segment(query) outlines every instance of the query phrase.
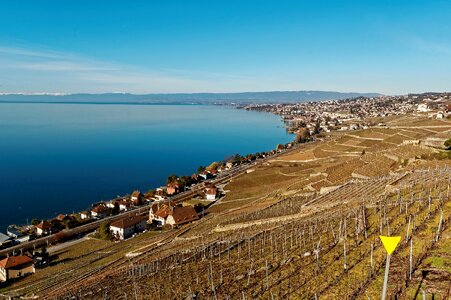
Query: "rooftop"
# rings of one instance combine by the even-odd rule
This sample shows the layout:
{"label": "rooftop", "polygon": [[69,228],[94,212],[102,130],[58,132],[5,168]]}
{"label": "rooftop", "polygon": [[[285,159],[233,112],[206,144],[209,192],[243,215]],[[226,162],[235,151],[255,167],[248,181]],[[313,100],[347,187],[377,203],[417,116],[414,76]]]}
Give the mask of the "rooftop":
{"label": "rooftop", "polygon": [[30,257],[23,255],[19,256],[11,256],[4,259],[0,261],[0,267],[4,268],[5,269],[11,268],[25,264],[32,262],[33,262],[33,258],[32,260]]}
{"label": "rooftop", "polygon": [[131,216],[133,217],[129,217],[123,218],[110,224],[111,227],[122,228],[122,229],[131,227],[143,221],[145,221],[148,219],[144,216]]}

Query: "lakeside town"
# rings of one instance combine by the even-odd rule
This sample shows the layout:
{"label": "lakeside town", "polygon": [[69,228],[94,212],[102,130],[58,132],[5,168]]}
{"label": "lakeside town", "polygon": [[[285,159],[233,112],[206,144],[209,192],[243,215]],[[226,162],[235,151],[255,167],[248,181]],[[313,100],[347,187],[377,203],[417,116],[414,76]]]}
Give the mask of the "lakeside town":
{"label": "lakeside town", "polygon": [[[5,234],[0,232],[0,253],[4,253],[6,257],[0,260],[0,282],[15,282],[22,277],[35,273],[37,269],[44,268],[52,263],[51,258],[47,250],[50,246],[85,238],[86,234],[95,239],[118,241],[127,240],[147,231],[172,230],[183,228],[184,225],[197,222],[208,214],[208,208],[220,202],[227,192],[223,186],[235,176],[252,173],[258,164],[262,165],[282,154],[291,152],[306,143],[327,140],[328,134],[335,132],[346,132],[379,128],[389,129],[394,126],[386,123],[390,116],[406,116],[426,118],[432,122],[436,120],[449,120],[451,113],[450,93],[364,98],[292,104],[261,104],[245,105],[244,109],[270,112],[281,116],[290,132],[296,133],[295,142],[284,145],[278,145],[273,151],[242,156],[237,155],[226,161],[216,162],[206,167],[199,167],[198,172],[190,176],[169,175],[166,185],[147,192],[134,191],[130,194],[113,200],[94,204],[90,209],[74,214],[60,214],[55,218],[47,220],[33,220],[31,225],[21,226],[10,226]],[[422,145],[433,148],[446,149],[450,147],[451,132],[449,129],[435,133],[431,133],[422,138],[404,138],[402,143],[406,145]],[[324,185],[314,185],[310,187],[321,192]],[[442,124],[430,123],[436,127],[443,127]]]}
{"label": "lakeside town", "polygon": [[290,132],[298,132],[300,129],[307,130],[309,134],[339,130],[343,131],[350,130],[367,129],[371,126],[378,125],[383,126],[383,123],[379,124],[375,123],[377,118],[402,115],[407,113],[420,114],[426,113],[429,118],[438,119],[442,119],[446,118],[451,110],[450,102],[451,100],[451,93],[425,93],[423,94],[413,94],[397,96],[361,97],[339,100],[294,103],[286,104],[254,104],[238,105],[238,108],[248,110],[261,111],[273,113],[281,116],[287,127]]}

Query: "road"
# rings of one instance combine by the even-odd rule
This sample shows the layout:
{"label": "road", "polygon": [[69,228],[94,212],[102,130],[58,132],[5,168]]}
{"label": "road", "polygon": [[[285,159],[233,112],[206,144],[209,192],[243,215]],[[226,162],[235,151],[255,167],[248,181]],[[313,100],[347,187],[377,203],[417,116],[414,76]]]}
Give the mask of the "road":
{"label": "road", "polygon": [[[16,245],[9,248],[0,250],[0,257],[2,256],[13,255],[22,252],[38,248],[44,245],[47,245],[58,242],[61,238],[68,239],[80,234],[84,234],[96,230],[102,223],[106,222],[110,223],[117,220],[130,216],[147,214],[152,203],[126,212],[121,213],[117,215],[111,216],[82,225],[72,229],[66,229],[54,234]],[[214,179],[205,181],[196,185],[191,189],[171,197],[163,202],[175,201],[177,203],[190,199],[197,193],[203,189],[206,182],[209,182],[213,184],[219,184],[227,182],[231,180],[235,177],[244,173],[249,169],[253,168],[271,159],[273,159],[285,153],[295,150],[297,146],[269,156],[250,163],[240,165],[220,174]]]}
{"label": "road", "polygon": [[55,245],[48,248],[47,247],[47,252],[51,255],[54,253],[71,246],[87,240],[90,239],[86,236],[81,237],[83,238],[76,239],[62,243],[59,243]]}

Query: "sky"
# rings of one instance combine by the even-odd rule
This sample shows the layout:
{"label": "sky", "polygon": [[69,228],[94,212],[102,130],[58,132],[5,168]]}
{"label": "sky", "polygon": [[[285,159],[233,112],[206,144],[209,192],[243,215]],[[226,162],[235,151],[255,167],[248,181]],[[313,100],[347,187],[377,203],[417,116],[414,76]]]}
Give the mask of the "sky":
{"label": "sky", "polygon": [[380,0],[368,1],[282,0],[278,1],[248,0],[202,1],[198,0],[108,1],[93,0],[65,1],[20,1],[0,0],[0,93],[90,93],[123,92],[135,93],[230,92],[283,90],[320,90],[350,92],[377,92],[385,94],[401,94],[431,91],[451,91],[451,1],[390,1]]}

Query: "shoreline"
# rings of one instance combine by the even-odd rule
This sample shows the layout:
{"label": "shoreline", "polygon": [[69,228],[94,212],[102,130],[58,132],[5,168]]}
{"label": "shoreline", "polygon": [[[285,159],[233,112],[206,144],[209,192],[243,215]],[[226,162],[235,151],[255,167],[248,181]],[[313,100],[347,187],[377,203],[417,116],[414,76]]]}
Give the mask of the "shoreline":
{"label": "shoreline", "polygon": [[[17,250],[24,251],[37,248],[43,245],[65,243],[65,241],[58,241],[58,233],[63,233],[65,239],[69,241],[75,236],[92,231],[98,228],[102,223],[109,222],[125,218],[132,215],[138,215],[147,214],[149,209],[154,202],[149,202],[133,209],[122,212],[116,215],[110,215],[104,218],[98,219],[94,219],[90,222],[85,223],[71,229],[64,229],[55,233],[39,237],[35,239],[20,243],[4,249],[0,249],[0,256],[4,256],[9,254],[13,254]],[[256,160],[251,163],[246,163],[235,166],[230,173],[224,176],[219,176],[209,180],[205,180],[198,183],[191,189],[171,196],[166,199],[161,201],[161,203],[174,201],[178,203],[185,199],[186,197],[196,193],[204,188],[204,182],[210,182],[215,185],[227,183],[234,178],[246,173],[248,169],[254,168],[259,165],[269,160],[277,158],[280,155],[295,151],[300,146],[306,143],[302,143],[300,144],[296,144],[291,148],[280,151],[275,151],[272,153],[261,159]]]}
{"label": "shoreline", "polygon": [[147,105],[151,106],[152,105],[161,106],[165,105],[170,106],[201,106],[205,105],[205,106],[209,105],[224,106],[233,106],[233,105],[213,103],[202,103],[192,102],[188,103],[170,102],[103,102],[89,101],[85,102],[81,101],[4,101],[0,100],[0,104],[70,104],[74,105],[77,104],[84,105],[82,104],[91,105],[143,105],[147,106]]}
{"label": "shoreline", "polygon": [[[121,193],[117,195],[119,197],[106,198],[106,200],[101,200],[103,197],[95,201],[89,203],[89,205],[82,208],[76,209],[72,209],[71,212],[63,211],[57,211],[44,215],[40,218],[36,215],[30,215],[26,218],[28,221],[28,225],[24,219],[23,223],[15,221],[8,224],[4,223],[4,228],[0,228],[0,232],[5,233],[7,228],[11,225],[14,225],[18,227],[31,226],[31,221],[36,218],[40,220],[50,220],[55,218],[59,214],[65,214],[69,215],[78,214],[82,211],[87,209],[91,209],[95,205],[99,203],[107,203],[119,199],[125,198],[131,191],[131,190],[127,193],[123,194]],[[72,103],[66,102],[62,103],[50,102],[24,102],[12,101],[6,103],[13,104],[57,104],[84,104],[99,105],[97,104],[114,105],[156,105],[171,106],[169,105],[180,106],[195,106],[192,104],[169,104],[165,103],[163,104],[125,103],[119,104],[121,103]],[[287,132],[282,119],[278,119],[277,122],[281,122],[283,124],[277,125],[277,128],[284,129],[285,133],[290,136],[290,143],[292,143],[294,139],[294,135]],[[195,104],[195,105],[210,106],[224,106],[226,105],[208,104]],[[146,188],[151,189],[158,188],[161,184],[153,185]],[[230,109],[235,109],[235,106],[226,106]],[[172,174],[172,171],[168,170],[167,175]],[[245,155],[255,154],[253,153],[247,153]],[[261,153],[269,152],[271,151],[264,151]],[[0,101],[0,104],[6,102]],[[272,148],[275,149],[277,144]],[[254,153],[260,153],[259,151]],[[275,114],[269,113],[273,115]]]}

